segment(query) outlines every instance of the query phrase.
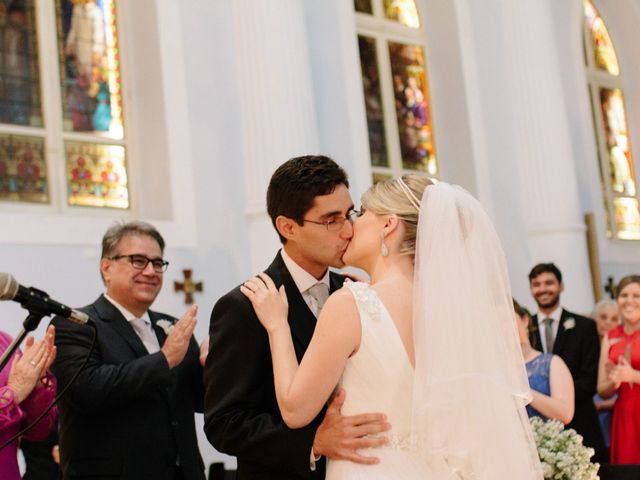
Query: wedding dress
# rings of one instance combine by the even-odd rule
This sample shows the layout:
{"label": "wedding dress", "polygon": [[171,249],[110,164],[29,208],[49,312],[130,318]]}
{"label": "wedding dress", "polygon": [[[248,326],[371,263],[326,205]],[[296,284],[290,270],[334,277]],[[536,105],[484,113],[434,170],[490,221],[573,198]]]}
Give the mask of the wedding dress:
{"label": "wedding dress", "polygon": [[388,435],[390,443],[382,447],[361,450],[360,454],[379,458],[380,462],[375,465],[363,465],[341,460],[328,460],[326,480],[360,479],[365,480],[403,479],[438,480],[458,479],[444,463],[428,465],[417,450],[418,444],[412,432],[412,399],[414,371],[393,320],[373,289],[368,284],[360,282],[347,282],[344,287],[350,289],[356,300],[361,322],[361,342],[358,351],[348,360],[342,377],[340,386],[346,390],[346,399],[341,413],[348,416],[368,412],[385,412],[392,427]]}

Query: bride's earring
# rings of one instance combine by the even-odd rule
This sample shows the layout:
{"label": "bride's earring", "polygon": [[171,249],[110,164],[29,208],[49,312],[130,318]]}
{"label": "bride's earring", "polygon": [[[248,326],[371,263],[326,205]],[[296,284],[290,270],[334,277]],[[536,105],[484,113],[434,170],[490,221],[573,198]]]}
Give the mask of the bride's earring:
{"label": "bride's earring", "polygon": [[381,232],[380,236],[381,242],[381,253],[382,257],[386,257],[389,255],[389,251],[384,241],[384,232]]}

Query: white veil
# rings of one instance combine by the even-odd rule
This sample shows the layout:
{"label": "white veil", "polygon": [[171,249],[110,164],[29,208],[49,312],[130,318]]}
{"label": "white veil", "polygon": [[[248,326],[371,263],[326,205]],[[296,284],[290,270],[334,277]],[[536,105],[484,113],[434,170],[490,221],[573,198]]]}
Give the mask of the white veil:
{"label": "white veil", "polygon": [[421,202],[416,246],[414,300],[414,338],[416,357],[413,410],[414,433],[420,439],[421,451],[428,463],[446,463],[462,480],[519,480],[542,479],[542,472],[525,407],[531,398],[515,323],[506,262],[499,239],[488,216],[477,200],[460,187],[439,183],[426,188]]}

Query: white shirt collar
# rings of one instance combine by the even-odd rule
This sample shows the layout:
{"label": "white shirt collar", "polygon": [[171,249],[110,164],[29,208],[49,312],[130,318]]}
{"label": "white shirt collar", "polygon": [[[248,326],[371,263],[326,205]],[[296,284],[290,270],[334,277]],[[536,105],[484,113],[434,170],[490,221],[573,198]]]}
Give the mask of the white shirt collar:
{"label": "white shirt collar", "polygon": [[149,315],[147,310],[141,317],[137,317],[133,314],[111,297],[104,293],[104,297],[116,307],[121,313],[128,322],[130,322],[136,318],[140,318],[144,321],[150,325],[151,323]]}
{"label": "white shirt collar", "polygon": [[562,307],[559,303],[558,306],[548,315],[543,314],[542,312],[538,311],[538,322],[540,323],[546,318],[550,318],[554,320],[554,325],[558,325],[562,315],[562,311],[563,309]]}
{"label": "white shirt collar", "polygon": [[286,252],[282,247],[281,252],[282,258],[298,289],[301,293],[305,292],[317,283],[324,283],[330,288],[330,278],[329,269],[327,268],[324,276],[319,280],[305,270],[294,261]]}

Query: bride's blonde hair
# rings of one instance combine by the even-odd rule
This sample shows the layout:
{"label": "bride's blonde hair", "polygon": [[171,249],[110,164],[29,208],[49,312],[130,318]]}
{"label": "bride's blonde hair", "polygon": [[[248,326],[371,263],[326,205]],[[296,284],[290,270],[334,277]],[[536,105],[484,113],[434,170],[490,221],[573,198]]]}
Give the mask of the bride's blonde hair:
{"label": "bride's blonde hair", "polygon": [[415,255],[417,227],[420,210],[420,203],[425,189],[434,183],[427,176],[415,174],[406,174],[400,177],[381,181],[370,187],[362,196],[361,201],[366,210],[379,215],[385,215],[394,214],[402,221],[405,227],[405,235],[400,250],[400,255]]}

